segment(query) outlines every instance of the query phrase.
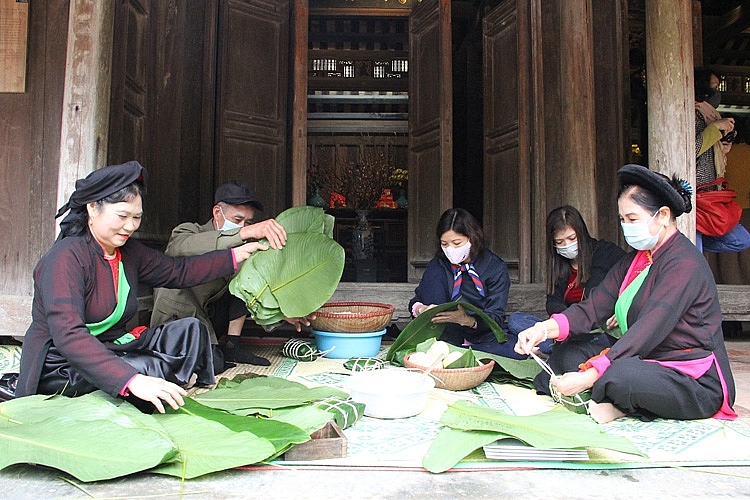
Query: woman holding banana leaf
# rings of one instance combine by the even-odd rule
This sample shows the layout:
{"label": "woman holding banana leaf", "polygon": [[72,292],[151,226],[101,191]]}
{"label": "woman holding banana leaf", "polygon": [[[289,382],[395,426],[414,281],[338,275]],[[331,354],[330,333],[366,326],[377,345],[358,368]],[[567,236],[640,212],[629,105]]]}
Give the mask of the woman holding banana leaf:
{"label": "woman holding banana leaf", "polygon": [[140,282],[155,287],[188,287],[233,274],[238,264],[254,252],[268,247],[254,242],[228,250],[219,250],[195,257],[171,258],[130,238],[140,225],[142,217],[142,198],[148,178],[147,172],[136,160],[124,164],[102,168],[76,182],[76,188],[69,200],[58,212],[58,216],[68,213],[61,223],[59,237],[35,268],[32,322],[23,342],[20,375],[4,376],[0,383],[0,398],[38,394],[59,394],[77,396],[100,389],[114,396],[126,397],[141,408],[164,412],[164,402],[175,408],[183,404],[184,387],[194,383],[205,385],[215,382],[208,331],[196,318],[185,318],[153,328],[140,326],[128,331],[125,327],[137,312],[137,289]]}
{"label": "woman holding banana leaf", "polygon": [[[504,329],[510,281],[506,263],[487,248],[485,235],[480,225],[468,211],[460,208],[445,210],[438,221],[436,235],[439,245],[436,254],[429,263],[409,305],[412,316],[416,317],[435,306],[450,302],[466,302],[480,309]],[[441,339],[456,346],[471,346],[472,349],[517,359],[525,359],[527,355],[514,352],[515,337],[509,334],[508,341],[500,343],[488,324],[481,318],[469,312],[459,304],[455,310],[442,312],[435,315],[431,322],[446,324]]]}

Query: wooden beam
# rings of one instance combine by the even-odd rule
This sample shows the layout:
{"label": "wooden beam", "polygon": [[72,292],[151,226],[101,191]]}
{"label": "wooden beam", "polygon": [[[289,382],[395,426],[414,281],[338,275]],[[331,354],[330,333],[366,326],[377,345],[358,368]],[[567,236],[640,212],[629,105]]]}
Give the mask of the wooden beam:
{"label": "wooden beam", "polygon": [[720,17],[718,23],[704,23],[703,50],[707,51],[718,47],[723,43],[750,28],[750,5],[745,4],[739,5],[730,11]]}
{"label": "wooden beam", "polygon": [[[692,42],[692,5],[688,2],[664,2],[657,0],[646,0],[646,33],[647,61],[648,136],[650,169],[671,176],[675,174],[695,186],[696,167],[695,148],[694,88]],[[678,228],[695,242],[695,211],[677,219]]]}
{"label": "wooden beam", "polygon": [[110,107],[111,67],[113,44],[114,2],[102,2],[94,0],[71,0],[69,13],[66,70],[64,87],[60,150],[60,164],[58,178],[57,206],[63,205],[73,191],[75,182],[95,169],[106,165]]}
{"label": "wooden beam", "polygon": [[575,1],[560,1],[560,46],[565,48],[561,51],[560,70],[561,74],[562,116],[566,118],[566,137],[576,139],[563,141],[563,165],[566,170],[564,187],[568,202],[576,206],[583,215],[592,234],[598,234],[598,210],[596,196],[596,141],[594,71],[593,62],[594,54],[591,0]]}
{"label": "wooden beam", "polygon": [[291,179],[292,183],[291,198],[292,206],[306,205],[307,177],[307,136],[308,132],[307,113],[307,103],[308,81],[307,77],[308,53],[308,0],[294,0],[292,4],[291,19],[291,40],[293,64],[292,79],[293,93],[291,111],[291,132],[290,136],[291,152]]}

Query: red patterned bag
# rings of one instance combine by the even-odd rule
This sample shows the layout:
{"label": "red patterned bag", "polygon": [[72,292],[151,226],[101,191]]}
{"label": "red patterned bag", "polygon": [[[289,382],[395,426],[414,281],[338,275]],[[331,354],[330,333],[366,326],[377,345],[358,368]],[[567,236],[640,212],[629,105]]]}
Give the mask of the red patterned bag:
{"label": "red patterned bag", "polygon": [[[711,182],[699,185],[696,190],[696,228],[700,233],[710,236],[722,236],[732,230],[738,223],[742,215],[742,208],[735,202],[736,192],[728,188],[725,178],[720,177]],[[718,190],[707,190],[712,186],[717,186]]]}

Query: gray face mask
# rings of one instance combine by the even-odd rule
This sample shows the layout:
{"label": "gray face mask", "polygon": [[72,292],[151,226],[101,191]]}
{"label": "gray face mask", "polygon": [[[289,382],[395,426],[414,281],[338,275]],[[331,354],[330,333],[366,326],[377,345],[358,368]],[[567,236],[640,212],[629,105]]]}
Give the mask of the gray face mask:
{"label": "gray face mask", "polygon": [[563,257],[569,260],[576,259],[578,255],[578,242],[576,241],[568,245],[560,247],[561,246],[555,247],[557,253]]}

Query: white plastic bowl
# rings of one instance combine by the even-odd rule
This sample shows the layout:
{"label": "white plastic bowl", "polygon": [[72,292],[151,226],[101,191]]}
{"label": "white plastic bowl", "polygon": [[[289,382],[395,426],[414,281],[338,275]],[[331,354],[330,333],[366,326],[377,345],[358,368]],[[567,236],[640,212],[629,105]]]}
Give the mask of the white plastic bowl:
{"label": "white plastic bowl", "polygon": [[364,414],[372,417],[390,419],[410,417],[423,411],[427,403],[429,390],[435,386],[435,381],[430,377],[423,376],[423,374],[400,369],[385,369],[356,372],[347,379],[347,386],[353,399],[366,405]]}

